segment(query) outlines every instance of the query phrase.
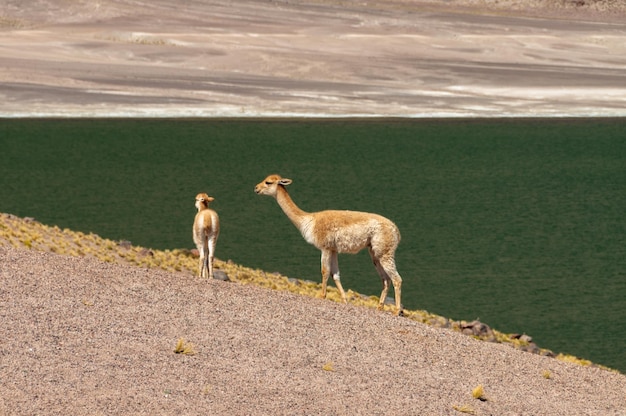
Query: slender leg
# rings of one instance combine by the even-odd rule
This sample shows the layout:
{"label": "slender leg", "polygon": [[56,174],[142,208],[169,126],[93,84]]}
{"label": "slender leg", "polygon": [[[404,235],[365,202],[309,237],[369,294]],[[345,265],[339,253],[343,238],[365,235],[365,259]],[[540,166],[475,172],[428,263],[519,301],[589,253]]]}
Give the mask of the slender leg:
{"label": "slender leg", "polygon": [[370,247],[369,251],[373,262],[381,278],[383,285],[383,287],[378,308],[380,310],[382,309],[387,296],[390,282],[393,284],[396,310],[396,315],[400,316],[403,314],[401,300],[401,289],[402,279],[396,269],[394,258],[388,256],[378,259]]}
{"label": "slender leg", "polygon": [[396,315],[400,316],[404,315],[403,314],[401,299],[401,293],[402,279],[396,269],[395,262],[394,258],[386,258],[381,264],[386,274],[391,281],[394,287],[394,293],[396,309]]}
{"label": "slender leg", "polygon": [[202,259],[202,271],[201,276],[202,278],[206,278],[207,276],[207,263],[208,259],[206,243],[205,242],[203,246]]}
{"label": "slender leg", "polygon": [[378,310],[382,310],[386,299],[389,287],[389,281],[390,279],[386,276],[382,277],[381,277],[383,285],[383,289],[381,293],[379,301]]}
{"label": "slender leg", "polygon": [[215,247],[216,243],[215,238],[212,238],[208,240],[208,265],[207,263],[208,275],[209,279],[213,279],[214,275],[213,271],[214,255]]}
{"label": "slender leg", "polygon": [[204,278],[208,278],[209,273],[209,269],[208,265],[209,261],[209,248],[208,241],[206,237],[207,236],[203,236],[202,249],[201,255],[202,261],[202,266],[201,277]]}
{"label": "slender leg", "polygon": [[332,252],[331,257],[331,273],[333,277],[336,286],[340,292],[343,302],[347,304],[347,297],[341,283],[340,278],[340,273],[338,265],[338,252]]}
{"label": "slender leg", "polygon": [[202,238],[199,230],[196,225],[196,223],[194,220],[193,233],[193,240],[196,246],[199,255],[198,264],[197,276],[200,277],[202,276],[203,259],[203,255]]}
{"label": "slender leg", "polygon": [[205,277],[205,273],[206,255],[206,246],[203,240],[197,246],[199,254],[199,256],[198,277],[203,278]]}
{"label": "slender leg", "polygon": [[327,282],[330,274],[331,268],[331,252],[323,250],[321,256],[321,262],[322,284],[322,290],[321,297],[326,299],[327,289]]}
{"label": "slender leg", "polygon": [[399,274],[397,274],[397,279],[392,279],[392,281],[394,288],[396,307],[396,315],[401,316],[403,316],[403,307],[401,301],[401,290],[402,280]]}
{"label": "slender leg", "polygon": [[199,256],[200,256],[198,264],[198,277],[202,277],[204,261],[203,256],[203,254],[201,250],[199,250]]}
{"label": "slender leg", "polygon": [[369,247],[369,253],[372,259],[372,261],[381,279],[381,284],[382,282],[383,288],[379,300],[378,310],[382,310],[384,303],[386,299],[389,287],[389,283],[390,279],[381,264],[379,260],[374,253],[371,247]]}

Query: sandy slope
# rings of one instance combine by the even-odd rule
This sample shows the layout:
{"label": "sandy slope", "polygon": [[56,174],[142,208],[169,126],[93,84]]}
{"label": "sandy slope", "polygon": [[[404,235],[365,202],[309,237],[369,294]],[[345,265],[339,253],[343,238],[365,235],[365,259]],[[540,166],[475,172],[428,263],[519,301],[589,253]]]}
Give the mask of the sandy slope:
{"label": "sandy slope", "polygon": [[614,5],[613,11],[600,13],[601,7],[574,7],[571,1],[551,1],[544,4],[566,4],[568,8],[522,8],[520,1],[502,0],[500,9],[486,9],[484,0],[414,1],[261,1],[191,0],[180,3],[169,0],[120,0],[78,1],[56,0],[0,1],[0,116],[304,116],[348,115],[371,116],[626,116],[626,8],[611,0],[596,3]]}
{"label": "sandy slope", "polygon": [[[0,414],[242,414],[345,414],[444,415],[460,414],[453,406],[482,415],[626,415],[626,376],[609,371],[572,364],[473,339],[450,330],[438,329],[368,309],[232,283],[201,280],[190,276],[27,250],[0,247]],[[180,337],[193,344],[196,355],[174,354],[174,349]],[[474,400],[471,391],[482,384],[487,401]]]}

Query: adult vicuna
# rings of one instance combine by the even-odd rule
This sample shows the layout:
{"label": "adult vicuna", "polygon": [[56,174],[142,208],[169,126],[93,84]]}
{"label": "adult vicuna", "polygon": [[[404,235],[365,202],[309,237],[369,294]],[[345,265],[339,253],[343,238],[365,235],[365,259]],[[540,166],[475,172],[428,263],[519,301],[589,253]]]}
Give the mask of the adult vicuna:
{"label": "adult vicuna", "polygon": [[402,279],[396,269],[395,260],[395,251],[400,241],[400,234],[396,225],[388,219],[377,214],[353,211],[331,210],[310,213],[302,210],[293,202],[286,189],[292,181],[274,173],[255,186],[255,193],[274,197],[286,215],[298,229],[306,241],[321,250],[322,298],[326,297],[327,284],[328,278],[331,274],[344,302],[347,303],[346,294],[341,284],[338,263],[338,253],[356,253],[367,246],[377,271],[381,278],[383,287],[378,308],[382,309],[391,282],[394,286],[396,314],[402,315],[401,294]]}
{"label": "adult vicuna", "polygon": [[204,277],[213,278],[213,270],[214,254],[217,241],[219,235],[220,227],[218,214],[213,210],[208,208],[210,202],[214,201],[214,198],[209,196],[205,193],[198,193],[195,198],[195,205],[198,211],[195,217],[193,228],[193,238],[200,256],[198,272],[198,277]]}

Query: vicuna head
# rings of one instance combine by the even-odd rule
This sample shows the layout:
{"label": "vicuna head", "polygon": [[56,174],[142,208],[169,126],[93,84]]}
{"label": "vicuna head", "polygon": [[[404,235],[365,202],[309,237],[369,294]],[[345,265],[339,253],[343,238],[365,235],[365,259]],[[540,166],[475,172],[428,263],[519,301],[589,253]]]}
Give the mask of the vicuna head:
{"label": "vicuna head", "polygon": [[195,202],[196,200],[195,205],[198,210],[200,210],[208,208],[210,202],[214,201],[214,198],[205,193],[200,193],[196,195]]}
{"label": "vicuna head", "polygon": [[255,186],[255,192],[258,194],[273,196],[276,196],[278,186],[286,186],[292,183],[292,179],[282,178],[280,175],[274,174],[267,177],[267,178]]}

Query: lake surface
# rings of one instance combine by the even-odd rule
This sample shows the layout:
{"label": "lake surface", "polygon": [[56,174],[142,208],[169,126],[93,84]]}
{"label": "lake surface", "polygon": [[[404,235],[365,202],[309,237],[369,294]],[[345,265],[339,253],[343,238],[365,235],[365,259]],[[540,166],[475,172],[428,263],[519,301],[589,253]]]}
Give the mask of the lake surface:
{"label": "lake surface", "polygon": [[[480,320],[503,332],[529,333],[541,347],[573,354],[626,372],[626,347],[621,331],[626,310],[626,119],[544,120],[125,120],[0,120],[0,211],[35,218],[42,222],[154,248],[192,248],[191,227],[195,213],[194,195],[205,191],[216,198],[212,206],[221,215],[222,229],[216,257],[292,277],[320,281],[319,251],[304,241],[273,199],[255,194],[252,187],[272,172],[294,180],[288,189],[295,202],[304,210],[343,209],[377,212],[397,222],[403,237],[396,255],[397,267],[403,278],[403,304],[410,309],[423,309],[455,319]],[[356,255],[339,255],[343,286],[365,294],[380,295],[381,284],[366,251]]]}

